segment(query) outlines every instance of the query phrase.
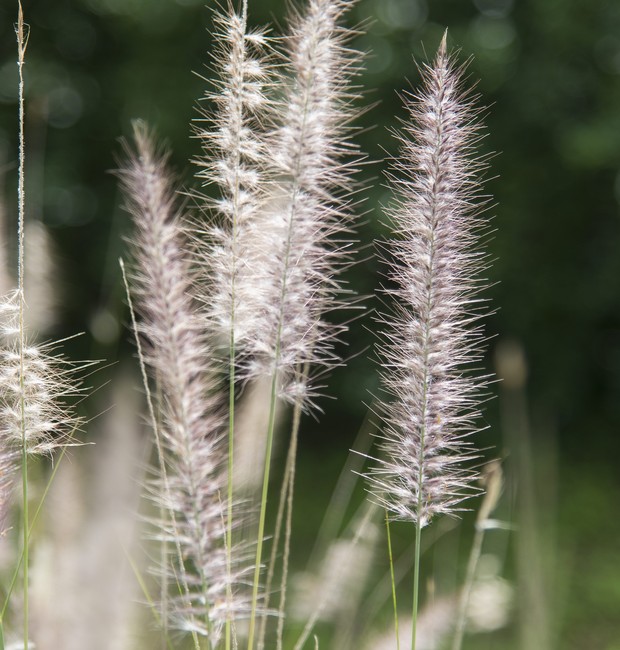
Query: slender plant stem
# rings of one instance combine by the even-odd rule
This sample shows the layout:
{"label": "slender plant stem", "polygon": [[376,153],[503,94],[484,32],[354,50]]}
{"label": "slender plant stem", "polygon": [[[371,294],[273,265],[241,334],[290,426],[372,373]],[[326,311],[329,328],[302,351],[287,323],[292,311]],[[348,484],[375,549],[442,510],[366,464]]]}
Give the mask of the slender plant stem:
{"label": "slender plant stem", "polygon": [[[292,517],[294,493],[296,459],[297,451],[299,428],[301,419],[302,407],[302,403],[301,399],[297,399],[294,410],[291,438],[287,463],[287,467],[289,470],[287,495],[285,535],[282,572],[280,590],[280,600],[278,621],[277,642],[277,650],[282,650],[286,599],[286,588],[288,577],[288,573],[290,554],[290,546],[292,527]],[[303,374],[307,375],[308,364],[306,364],[306,372]]]}
{"label": "slender plant stem", "polygon": [[397,650],[400,650],[400,643],[399,624],[397,603],[395,578],[393,556],[391,540],[389,515],[386,508],[385,514],[385,518],[387,539],[389,559],[390,573],[392,592],[392,597],[394,613],[394,621],[396,641],[396,646]]}
{"label": "slender plant stem", "polygon": [[290,445],[289,452],[280,490],[277,513],[269,562],[267,575],[265,583],[265,597],[264,610],[261,617],[261,624],[257,646],[258,650],[263,650],[265,641],[267,622],[267,611],[272,588],[278,549],[279,545],[286,504],[286,498],[289,486],[289,476],[291,471],[290,462]]}
{"label": "slender plant stem", "polygon": [[[159,587],[160,598],[160,602],[159,606],[161,615],[160,618],[162,635],[162,648],[165,648],[166,640],[168,637],[168,609],[170,582],[169,577],[167,572],[163,572],[161,583]],[[161,423],[161,413],[156,424],[154,420],[155,415],[152,411],[152,402],[150,390],[147,385],[146,392],[152,421],[158,456],[158,461],[161,467],[164,461],[159,432]],[[160,562],[162,567],[167,566],[169,549],[168,551],[169,542],[162,536],[160,543]],[[160,520],[163,522],[170,516],[164,504],[160,503],[158,506]],[[173,567],[177,589],[182,594],[182,588],[180,584],[178,575]],[[156,402],[161,403],[162,398],[160,393],[159,382],[156,383],[158,393]],[[131,307],[132,321],[137,340],[138,339],[137,332],[135,328],[135,316]],[[164,481],[167,485],[167,471],[165,466],[162,471],[162,476],[165,476]],[[145,374],[142,375],[143,382],[148,381]],[[146,369],[143,367],[141,372],[145,373]],[[138,355],[141,359],[141,349]],[[130,290],[126,286],[127,293]]]}
{"label": "slender plant stem", "polygon": [[22,479],[23,579],[23,644],[24,650],[28,650],[29,626],[29,536],[28,487],[28,461],[25,410],[24,352],[25,344],[24,319],[24,241],[25,195],[24,184],[25,162],[24,113],[24,86],[23,71],[24,59],[28,38],[28,34],[24,35],[24,22],[21,1],[18,5],[17,41],[18,51],[19,91],[19,155],[18,178],[18,267],[19,307],[19,328],[20,384],[20,414],[22,441],[22,464],[21,469]]}
{"label": "slender plant stem", "polygon": [[417,619],[419,607],[419,579],[420,557],[421,535],[421,525],[419,517],[416,521],[416,534],[414,555],[413,578],[413,596],[412,621],[411,650],[416,650]]}
{"label": "slender plant stem", "polygon": [[[28,570],[29,564],[29,523],[28,500],[28,469],[25,435],[25,427],[23,427],[23,432],[22,469],[23,505],[23,585],[24,592],[23,603],[23,620],[24,650],[28,650],[29,624],[29,574]],[[22,404],[21,408],[23,421],[24,406],[22,397]]]}
{"label": "slender plant stem", "polygon": [[[233,300],[229,355],[229,414],[228,450],[227,505],[226,550],[226,557],[228,577],[227,582],[227,599],[232,603],[232,591],[230,578],[232,570],[232,541],[233,519],[233,483],[234,461],[234,423],[235,401],[235,347],[234,324],[234,273],[232,284],[233,292]],[[225,628],[225,636],[226,650],[231,650],[231,617],[227,614]]]}
{"label": "slender plant stem", "polygon": [[[293,499],[292,492],[294,484],[295,462],[297,451],[297,444],[299,428],[301,417],[301,402],[297,401],[294,410],[288,454],[280,491],[276,520],[265,588],[265,610],[262,615],[257,647],[260,650],[264,649],[267,621],[267,612],[274,575],[277,556],[285,510],[288,514],[283,562],[283,576],[281,586],[282,595],[286,587],[286,576],[288,572],[288,559],[289,553],[292,504]],[[280,609],[280,618],[283,614],[284,604],[281,600]],[[304,378],[308,375],[306,371]]]}
{"label": "slender plant stem", "polygon": [[21,2],[19,2],[18,21],[16,30],[18,49],[19,93],[19,154],[18,177],[18,282],[21,301],[23,305],[24,267],[24,230],[25,200],[24,182],[25,162],[24,114],[24,88],[23,69],[25,53],[28,39],[28,35],[24,36],[24,28],[23,13]]}
{"label": "slender plant stem", "polygon": [[[29,538],[31,534],[40,514],[42,508],[61,463],[66,453],[66,447],[64,447],[58,459],[54,465],[54,468],[30,523],[29,530]],[[8,606],[9,600],[21,569],[24,558],[24,554],[22,549],[5,597],[5,600],[2,608],[0,611],[0,631],[3,627],[3,621]],[[70,433],[72,437],[74,432]]]}
{"label": "slender plant stem", "polygon": [[[277,387],[278,371],[276,365],[274,369],[272,380],[266,449],[260,511],[254,572],[251,613],[248,640],[248,650],[252,650],[254,642],[258,593],[264,534],[270,470],[275,424],[275,420],[277,400]],[[279,344],[275,354],[277,359],[279,356]]]}
{"label": "slender plant stem", "polygon": [[315,609],[312,615],[307,622],[300,636],[295,645],[293,650],[301,650],[308,639],[321,615],[324,609],[324,600],[322,600]]}
{"label": "slender plant stem", "polygon": [[[127,278],[123,258],[118,258],[125,288],[127,301],[133,328],[144,389],[146,394],[147,404],[155,436],[157,454],[167,496],[171,495],[166,466],[165,456],[154,407],[151,391],[149,387],[145,361],[139,336],[133,303]],[[186,573],[183,566],[184,561],[177,534],[175,535],[177,556],[181,567],[181,575],[182,587],[186,594],[189,594],[189,587],[185,578]],[[191,631],[194,650],[200,650],[200,644],[196,630]],[[175,530],[177,529],[176,520],[173,510],[170,513]],[[163,629],[164,633],[167,634],[167,629]],[[177,579],[178,584],[178,575],[175,571]]]}
{"label": "slender plant stem", "polygon": [[[275,415],[277,399],[277,386],[281,345],[282,329],[285,316],[284,311],[284,305],[287,288],[288,266],[290,259],[292,239],[297,203],[300,191],[299,174],[301,166],[300,155],[297,151],[296,160],[296,167],[293,186],[291,190],[291,203],[288,213],[288,227],[282,284],[280,295],[280,311],[278,320],[273,369],[266,454],[264,471],[256,557],[249,636],[248,641],[248,650],[253,650],[253,646],[258,590],[258,583],[262,550],[269,478],[275,421]],[[306,97],[302,130],[303,134],[307,118],[307,99]]]}
{"label": "slender plant stem", "polygon": [[[411,650],[416,650],[417,619],[419,608],[419,583],[422,521],[424,476],[423,471],[425,460],[426,421],[428,409],[428,392],[430,379],[428,375],[429,361],[429,330],[427,326],[424,336],[424,366],[425,370],[424,385],[422,400],[422,412],[419,448],[420,452],[418,477],[417,514],[415,522],[415,542],[413,574],[412,632],[411,637]],[[427,313],[431,313],[432,293],[433,288],[431,284],[427,298]],[[434,263],[434,245],[431,245],[430,258],[430,270],[432,275]]]}
{"label": "slender plant stem", "polygon": [[[419,583],[421,544],[422,492],[424,443],[425,433],[425,429],[423,424],[420,436],[420,446],[422,457],[419,462],[418,483],[418,494],[417,515],[415,523],[415,542],[413,572],[413,589],[412,622],[411,650],[416,650],[417,619],[419,608]],[[426,414],[428,384],[425,380],[423,399],[423,422],[425,422]],[[425,368],[428,368],[428,346],[425,356]],[[428,340],[428,331],[427,333],[427,342]]]}

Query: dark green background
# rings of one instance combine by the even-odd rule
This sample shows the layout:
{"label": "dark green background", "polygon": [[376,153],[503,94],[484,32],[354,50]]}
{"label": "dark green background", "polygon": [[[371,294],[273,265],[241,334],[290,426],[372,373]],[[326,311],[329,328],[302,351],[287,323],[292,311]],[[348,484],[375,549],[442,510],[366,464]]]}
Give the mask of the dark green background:
{"label": "dark green background", "polygon": [[[598,0],[361,0],[351,12],[351,23],[364,26],[353,45],[368,53],[360,83],[366,95],[360,105],[372,106],[357,123],[364,128],[357,139],[370,161],[361,174],[366,222],[359,228],[363,243],[385,235],[380,206],[390,200],[382,177],[386,156],[395,152],[395,142],[388,132],[404,114],[397,94],[419,79],[415,64],[433,53],[445,28],[462,61],[473,56],[469,70],[486,111],[487,136],[481,145],[484,153],[496,152],[485,188],[494,198],[494,238],[489,247],[496,260],[489,275],[494,313],[487,321],[491,349],[486,367],[493,368],[495,347],[506,340],[522,346],[529,370],[523,410],[528,414],[536,477],[536,496],[553,494],[547,518],[555,532],[553,551],[564,586],[561,594],[551,593],[560,648],[619,650],[620,636],[620,470],[620,2]],[[187,160],[198,152],[189,125],[204,84],[192,71],[204,73],[210,50],[211,11],[199,0],[41,0],[23,3],[31,29],[26,68],[28,179],[28,213],[49,226],[63,260],[64,320],[55,335],[90,329],[94,318],[104,310],[124,325],[126,318],[117,262],[128,227],[112,174],[121,136],[129,133],[132,118],[146,118],[173,147],[173,160],[187,185],[194,173]],[[327,496],[335,480],[329,469],[338,467],[364,417],[365,405],[378,384],[375,364],[368,360],[374,325],[369,313],[353,325],[347,353],[354,356],[347,369],[335,371],[327,391],[339,399],[325,402],[319,424],[308,421],[302,444],[301,477]],[[16,58],[13,29],[17,3],[3,0],[0,9],[0,165],[5,166],[4,201],[9,218],[14,220],[17,152]],[[494,446],[510,471],[516,454],[505,430],[519,426],[499,414],[511,413],[510,392],[496,385],[492,391],[504,395],[490,403],[485,414],[490,427],[479,443]],[[75,352],[114,360],[131,350],[126,333],[110,329],[107,341],[84,337]],[[372,258],[358,265],[350,279],[361,293],[372,294],[380,282],[377,263]],[[250,4],[251,22],[285,24],[282,2],[261,0]],[[313,459],[325,468],[317,475]]]}

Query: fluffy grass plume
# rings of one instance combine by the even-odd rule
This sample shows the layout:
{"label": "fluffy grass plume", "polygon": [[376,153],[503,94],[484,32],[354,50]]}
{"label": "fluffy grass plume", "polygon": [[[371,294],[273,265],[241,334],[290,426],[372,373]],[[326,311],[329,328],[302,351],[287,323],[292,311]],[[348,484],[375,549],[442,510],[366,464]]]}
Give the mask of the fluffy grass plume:
{"label": "fluffy grass plume", "polygon": [[76,366],[54,353],[57,344],[30,344],[24,339],[23,349],[20,331],[24,327],[20,322],[20,292],[16,291],[3,298],[0,304],[0,318],[2,325],[0,332],[0,410],[1,418],[0,431],[5,444],[18,448],[23,445],[27,454],[50,454],[53,449],[66,443],[79,427],[81,420],[74,414],[69,401],[84,394],[75,371],[93,364],[88,362]]}
{"label": "fluffy grass plume", "polygon": [[447,53],[445,35],[433,64],[422,69],[423,83],[419,94],[404,97],[409,116],[399,137],[402,152],[389,179],[400,199],[391,212],[396,237],[386,244],[390,267],[389,276],[394,286],[386,291],[394,299],[395,311],[382,317],[386,343],[379,348],[384,367],[383,380],[388,393],[394,398],[385,408],[386,431],[382,446],[386,457],[370,474],[372,489],[379,501],[400,519],[416,521],[424,528],[435,515],[454,512],[476,478],[476,473],[464,467],[473,457],[468,436],[477,429],[481,391],[487,380],[470,369],[481,358],[484,336],[479,320],[484,312],[479,294],[486,284],[479,276],[486,265],[486,254],[480,250],[480,236],[487,224],[480,214],[484,202],[480,200],[478,175],[484,163],[473,152],[480,132],[471,98],[461,89],[462,73]]}
{"label": "fluffy grass plume", "polygon": [[312,366],[320,372],[339,361],[333,350],[334,340],[345,328],[327,322],[325,314],[343,305],[343,286],[338,276],[343,267],[350,262],[348,237],[350,228],[347,200],[351,190],[352,160],[345,156],[355,149],[348,139],[351,120],[355,114],[352,103],[356,96],[350,86],[358,64],[358,55],[346,47],[352,31],[339,24],[352,2],[336,0],[311,0],[302,13],[294,14],[286,44],[285,97],[277,106],[276,127],[266,138],[269,155],[268,180],[262,207],[256,216],[252,276],[250,293],[261,298],[257,308],[257,326],[251,342],[254,362],[248,369],[249,376],[278,374],[278,396],[293,402],[299,400],[309,405],[313,392],[305,368]]}
{"label": "fluffy grass plume", "polygon": [[201,197],[213,219],[206,235],[212,244],[206,251],[203,244],[197,250],[204,262],[207,285],[206,306],[211,313],[215,332],[226,345],[230,344],[232,357],[245,349],[257,330],[256,315],[260,299],[257,295],[257,287],[250,279],[254,273],[255,237],[254,221],[261,208],[266,162],[264,132],[272,104],[267,98],[266,89],[274,75],[274,68],[268,56],[270,42],[264,31],[247,29],[247,9],[245,5],[240,15],[230,9],[225,13],[216,13],[214,20],[217,27],[212,57],[215,80],[210,83],[215,89],[204,94],[210,108],[200,107],[201,117],[194,122],[196,136],[201,144],[203,155],[195,161],[199,168],[198,179],[206,186],[216,185],[219,189],[219,197],[216,201],[206,196]]}
{"label": "fluffy grass plume", "polygon": [[437,515],[454,513],[463,499],[470,495],[478,473],[467,465],[476,456],[467,437],[477,430],[482,389],[487,381],[471,368],[481,357],[485,337],[479,319],[485,314],[479,292],[486,287],[480,276],[488,261],[479,244],[487,223],[480,215],[484,203],[479,196],[479,173],[484,164],[474,153],[480,132],[471,98],[461,88],[463,70],[456,67],[447,53],[445,33],[433,64],[422,69],[423,83],[418,95],[404,97],[409,116],[399,137],[402,152],[389,179],[400,199],[391,212],[396,237],[386,245],[392,287],[386,291],[394,300],[393,312],[380,318],[386,333],[380,352],[383,363],[383,384],[392,401],[384,406],[383,459],[367,474],[374,497],[397,518],[415,522],[415,542],[411,647],[415,650],[419,589],[421,530]]}
{"label": "fluffy grass plume", "polygon": [[142,319],[139,328],[146,344],[144,355],[156,378],[162,395],[159,406],[164,419],[158,431],[162,445],[164,466],[160,468],[160,479],[151,491],[166,516],[158,523],[158,537],[176,551],[176,559],[162,568],[162,580],[181,587],[181,594],[173,598],[165,614],[171,627],[208,637],[209,648],[216,647],[223,625],[243,610],[243,602],[232,590],[233,575],[229,566],[226,545],[226,461],[221,432],[222,424],[219,401],[213,389],[209,363],[213,356],[205,340],[205,323],[192,297],[194,278],[186,256],[187,240],[183,228],[183,214],[178,208],[165,153],[158,152],[144,124],[137,124],[134,129],[135,151],[127,150],[129,160],[119,174],[128,199],[128,208],[135,221],[133,244],[136,260],[132,285]]}

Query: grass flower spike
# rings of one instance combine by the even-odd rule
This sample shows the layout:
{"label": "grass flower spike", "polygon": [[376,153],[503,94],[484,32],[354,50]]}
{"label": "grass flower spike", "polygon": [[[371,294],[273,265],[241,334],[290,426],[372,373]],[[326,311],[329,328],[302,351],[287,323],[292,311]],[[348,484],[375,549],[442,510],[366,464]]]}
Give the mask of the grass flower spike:
{"label": "grass flower spike", "polygon": [[482,163],[471,155],[479,129],[473,120],[476,113],[460,88],[461,74],[448,57],[444,37],[433,67],[424,70],[424,88],[417,97],[407,99],[410,119],[401,138],[402,157],[390,179],[402,198],[392,214],[398,239],[388,242],[392,256],[390,278],[397,287],[388,291],[396,299],[396,314],[381,318],[387,330],[388,344],[380,349],[387,369],[383,376],[386,388],[395,399],[386,409],[388,430],[384,444],[387,459],[369,478],[380,500],[400,519],[418,521],[424,528],[435,515],[453,512],[475,479],[474,473],[461,467],[471,459],[468,437],[476,428],[481,389],[487,382],[466,369],[480,359],[484,336],[478,321],[483,314],[478,296],[485,283],[479,279],[487,257],[479,249],[479,234],[486,224],[479,216],[481,203],[475,199],[479,185],[475,177]]}
{"label": "grass flower spike", "polygon": [[474,107],[461,88],[462,74],[447,54],[445,35],[433,65],[424,68],[422,90],[415,96],[406,96],[409,118],[400,137],[401,155],[389,180],[401,198],[391,213],[397,238],[388,243],[390,279],[395,287],[387,291],[397,303],[393,314],[382,317],[386,341],[380,351],[384,364],[383,382],[393,401],[385,407],[384,459],[369,473],[371,489],[378,501],[399,519],[416,522],[413,649],[415,645],[415,620],[417,611],[420,532],[436,515],[453,513],[470,492],[477,473],[466,466],[474,456],[468,436],[478,428],[479,405],[486,378],[477,376],[471,365],[480,360],[484,337],[479,320],[484,313],[479,293],[486,286],[480,275],[487,263],[485,253],[480,250],[480,237],[487,223],[480,215],[484,202],[480,200],[478,174],[484,163],[473,152],[479,133]]}
{"label": "grass flower spike", "polygon": [[162,579],[180,587],[181,594],[174,599],[165,614],[171,626],[193,634],[197,648],[196,635],[208,636],[208,648],[215,648],[225,622],[243,609],[238,597],[231,601],[232,588],[226,548],[226,471],[218,399],[214,394],[209,363],[212,355],[206,344],[204,322],[192,297],[193,277],[185,252],[186,238],[183,231],[183,216],[178,210],[165,155],[158,153],[144,125],[137,124],[134,133],[137,153],[129,152],[129,162],[119,173],[129,199],[128,206],[136,225],[134,248],[137,261],[133,285],[142,322],[139,328],[147,343],[145,358],[157,379],[163,397],[160,406],[164,420],[160,430],[162,453],[159,482],[152,488],[156,500],[167,515],[158,523],[158,536],[176,551],[176,561],[162,570]]}
{"label": "grass flower spike", "polygon": [[247,30],[247,11],[245,7],[241,16],[232,11],[214,16],[219,29],[213,59],[217,79],[215,91],[206,93],[205,98],[215,106],[213,111],[200,108],[202,117],[195,121],[196,136],[200,141],[204,155],[196,161],[200,169],[197,177],[206,185],[216,184],[220,189],[220,199],[215,201],[203,196],[215,222],[207,234],[214,244],[206,253],[199,249],[204,256],[209,294],[205,300],[213,317],[213,323],[223,342],[231,342],[232,354],[243,350],[256,330],[256,305],[261,303],[256,294],[256,286],[247,280],[253,273],[253,220],[260,207],[266,155],[263,139],[263,133],[270,103],[265,94],[265,87],[273,74],[267,55],[269,40],[263,32]]}
{"label": "grass flower spike", "polygon": [[[4,442],[18,448],[23,444],[27,454],[50,454],[55,448],[66,444],[79,427],[81,421],[72,412],[66,401],[84,394],[75,375],[78,367],[53,354],[55,344],[25,344],[20,355],[20,293],[16,291],[4,298],[0,306],[0,316],[2,323],[0,358],[0,412],[2,416],[0,428]],[[84,361],[78,368],[84,368],[93,364]]]}
{"label": "grass flower spike", "polygon": [[324,368],[338,362],[332,344],[344,328],[326,322],[325,314],[341,306],[343,289],[337,275],[350,261],[347,238],[350,229],[346,201],[351,189],[352,166],[342,158],[355,150],[347,138],[350,122],[356,113],[351,104],[356,95],[350,88],[359,57],[345,45],[352,32],[338,24],[352,2],[337,0],[311,0],[303,14],[294,17],[288,44],[290,81],[285,98],[280,107],[280,125],[268,140],[269,151],[273,152],[270,169],[271,184],[255,226],[256,263],[252,280],[255,294],[261,295],[259,322],[253,342],[255,364],[249,374],[270,376],[279,374],[279,396],[294,402],[300,399],[307,404],[312,396],[309,379],[299,370],[310,364]]}

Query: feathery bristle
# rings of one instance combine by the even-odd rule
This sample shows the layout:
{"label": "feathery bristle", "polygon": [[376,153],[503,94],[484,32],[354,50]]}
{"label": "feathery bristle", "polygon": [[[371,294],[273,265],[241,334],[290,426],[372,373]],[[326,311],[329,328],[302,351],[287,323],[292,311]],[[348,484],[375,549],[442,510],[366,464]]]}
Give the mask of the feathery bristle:
{"label": "feathery bristle", "polygon": [[389,180],[401,196],[391,214],[397,237],[385,246],[393,258],[390,263],[390,277],[396,288],[385,291],[396,299],[395,313],[379,318],[387,332],[380,352],[384,365],[383,383],[394,402],[384,406],[387,431],[382,445],[386,458],[368,474],[371,488],[379,502],[400,518],[426,525],[436,514],[453,512],[470,492],[476,473],[464,467],[473,457],[467,436],[477,429],[481,391],[487,378],[476,376],[470,365],[480,359],[485,338],[478,320],[485,314],[478,294],[485,286],[479,275],[488,263],[478,244],[487,222],[479,216],[484,203],[477,197],[479,184],[477,175],[484,163],[472,154],[479,131],[472,102],[461,89],[462,71],[456,68],[446,53],[445,36],[432,67],[423,69],[423,88],[417,96],[405,98],[409,117],[399,138],[402,156]]}
{"label": "feathery bristle", "polygon": [[351,3],[337,0],[311,0],[304,15],[295,17],[289,44],[291,81],[280,109],[280,125],[269,139],[269,149],[272,153],[270,174],[271,184],[254,223],[254,246],[252,276],[248,280],[261,301],[258,312],[258,326],[253,340],[254,364],[247,370],[250,375],[279,374],[281,397],[308,402],[313,392],[300,368],[317,363],[321,371],[339,362],[333,348],[335,340],[345,328],[328,323],[323,315],[343,305],[343,288],[337,275],[350,260],[348,237],[350,229],[347,201],[351,188],[352,161],[343,161],[343,155],[355,150],[347,139],[349,123],[354,115],[350,86],[358,56],[346,48],[346,41],[351,32],[337,24]]}
{"label": "feathery bristle", "polygon": [[28,454],[49,454],[57,447],[64,445],[79,428],[81,420],[72,413],[67,401],[82,395],[83,391],[76,376],[77,369],[91,365],[88,361],[79,367],[54,353],[54,344],[26,344],[20,354],[20,292],[16,291],[4,297],[0,303],[0,317],[2,329],[0,335],[0,405],[1,421],[0,430],[6,444],[19,448],[24,444]]}
{"label": "feathery bristle", "polygon": [[216,184],[220,190],[219,199],[214,201],[202,196],[213,217],[213,223],[206,234],[212,245],[205,253],[203,240],[197,250],[204,262],[207,287],[206,301],[216,332],[228,344],[232,333],[236,350],[242,351],[246,341],[256,330],[256,305],[260,303],[251,284],[243,280],[253,273],[252,255],[254,248],[251,222],[260,207],[266,152],[264,144],[264,131],[271,105],[264,92],[274,74],[268,55],[270,44],[268,37],[261,31],[248,31],[245,17],[231,11],[226,14],[217,14],[215,19],[221,30],[215,35],[216,47],[212,58],[217,78],[215,92],[206,92],[205,97],[213,106],[212,110],[200,108],[201,116],[194,124],[196,136],[201,142],[203,156],[195,161],[199,168],[198,178],[206,185]]}
{"label": "feathery bristle", "polygon": [[128,149],[128,162],[119,174],[128,198],[128,208],[134,219],[136,228],[133,242],[136,259],[136,268],[133,285],[142,320],[139,329],[146,342],[145,359],[154,372],[162,393],[160,406],[164,419],[160,432],[165,452],[166,472],[160,471],[159,480],[149,486],[151,495],[170,517],[158,522],[157,538],[166,541],[177,554],[175,566],[161,568],[161,573],[175,584],[180,579],[184,593],[174,599],[168,622],[178,629],[209,635],[214,646],[226,620],[243,613],[244,603],[230,585],[238,576],[237,568],[227,566],[225,513],[226,474],[221,432],[222,419],[209,365],[212,354],[205,340],[204,320],[193,299],[194,279],[185,251],[186,238],[183,231],[183,214],[178,210],[165,154],[158,153],[145,126],[137,123],[134,130],[136,154]]}

